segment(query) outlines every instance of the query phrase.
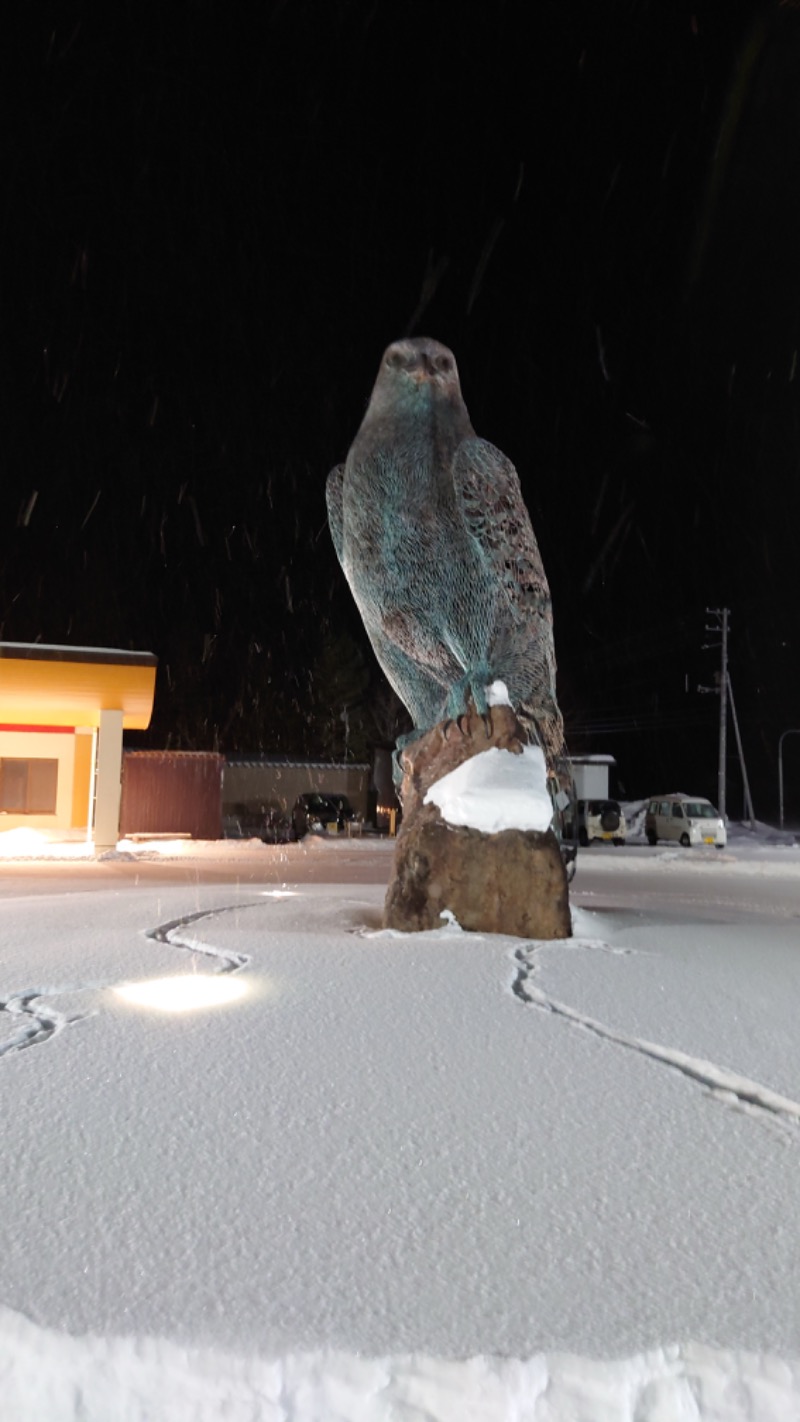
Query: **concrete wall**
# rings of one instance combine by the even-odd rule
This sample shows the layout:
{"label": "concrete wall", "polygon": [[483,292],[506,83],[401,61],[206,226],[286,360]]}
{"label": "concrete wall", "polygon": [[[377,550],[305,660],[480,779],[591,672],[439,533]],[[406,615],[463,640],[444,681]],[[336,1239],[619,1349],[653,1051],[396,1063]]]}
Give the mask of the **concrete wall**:
{"label": "concrete wall", "polygon": [[253,760],[244,762],[226,762],[223,769],[222,796],[224,815],[233,814],[235,805],[243,806],[252,811],[273,808],[289,814],[299,794],[311,792],[345,795],[357,813],[363,817],[367,815],[369,806],[368,800],[371,780],[371,766],[362,764],[342,764],[302,763],[277,764]]}

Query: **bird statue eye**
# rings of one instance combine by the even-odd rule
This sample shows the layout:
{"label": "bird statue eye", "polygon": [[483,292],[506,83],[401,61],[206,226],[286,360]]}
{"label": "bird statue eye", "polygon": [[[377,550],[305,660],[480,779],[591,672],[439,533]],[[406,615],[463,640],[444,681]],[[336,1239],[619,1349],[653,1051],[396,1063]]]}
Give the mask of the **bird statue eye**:
{"label": "bird statue eye", "polygon": [[436,357],[434,363],[436,370],[443,374],[449,373],[452,369],[452,361],[450,357],[444,354]]}
{"label": "bird statue eye", "polygon": [[389,352],[386,358],[386,365],[392,369],[402,369],[411,363],[407,354],[399,348],[392,348]]}

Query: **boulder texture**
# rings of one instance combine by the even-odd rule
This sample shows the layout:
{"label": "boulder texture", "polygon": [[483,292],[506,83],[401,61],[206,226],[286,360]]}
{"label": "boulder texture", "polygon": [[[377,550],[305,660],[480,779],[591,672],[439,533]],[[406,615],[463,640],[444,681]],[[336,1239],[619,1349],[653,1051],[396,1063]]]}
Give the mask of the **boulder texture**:
{"label": "boulder texture", "polygon": [[555,833],[510,829],[491,834],[445,822],[435,804],[423,802],[429,788],[469,758],[493,747],[520,755],[528,737],[509,706],[495,706],[483,717],[472,711],[455,722],[442,722],[408,746],[402,753],[403,780],[401,790],[403,818],[396,846],[393,875],[386,895],[384,926],[403,931],[420,931],[441,927],[449,912],[464,930],[550,940],[570,937],[571,927],[566,873]]}

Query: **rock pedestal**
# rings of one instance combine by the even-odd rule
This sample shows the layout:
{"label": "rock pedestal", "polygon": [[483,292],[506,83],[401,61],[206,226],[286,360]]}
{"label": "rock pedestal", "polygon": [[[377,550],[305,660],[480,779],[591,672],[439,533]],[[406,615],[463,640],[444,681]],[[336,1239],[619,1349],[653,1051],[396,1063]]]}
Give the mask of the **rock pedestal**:
{"label": "rock pedestal", "polygon": [[436,805],[423,803],[429,788],[469,758],[493,747],[520,755],[527,738],[510,706],[495,706],[486,719],[472,712],[456,724],[443,722],[407,747],[401,758],[404,775],[401,791],[403,820],[396,846],[393,876],[386,895],[384,926],[403,931],[421,931],[442,926],[449,911],[464,930],[552,940],[571,936],[571,926],[566,872],[554,832],[511,829],[489,834],[476,829],[447,824]]}

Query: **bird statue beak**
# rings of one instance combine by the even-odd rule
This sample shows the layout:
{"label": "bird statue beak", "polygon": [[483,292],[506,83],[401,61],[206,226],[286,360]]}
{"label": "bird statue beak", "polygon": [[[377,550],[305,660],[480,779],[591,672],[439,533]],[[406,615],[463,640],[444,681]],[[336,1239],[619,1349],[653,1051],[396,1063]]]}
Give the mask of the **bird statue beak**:
{"label": "bird statue beak", "polygon": [[423,356],[419,363],[415,366],[411,373],[413,378],[417,384],[436,379],[440,373],[434,366],[427,356]]}

